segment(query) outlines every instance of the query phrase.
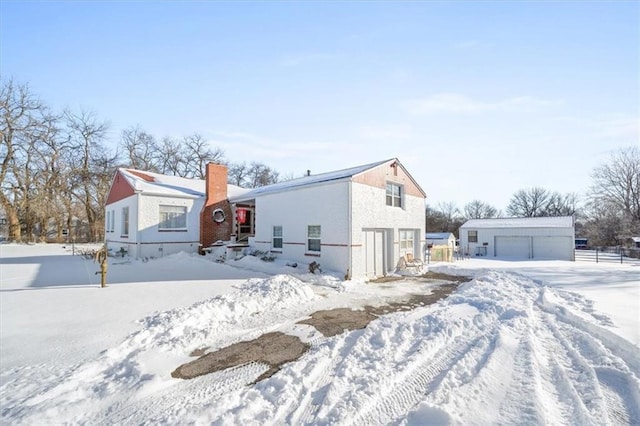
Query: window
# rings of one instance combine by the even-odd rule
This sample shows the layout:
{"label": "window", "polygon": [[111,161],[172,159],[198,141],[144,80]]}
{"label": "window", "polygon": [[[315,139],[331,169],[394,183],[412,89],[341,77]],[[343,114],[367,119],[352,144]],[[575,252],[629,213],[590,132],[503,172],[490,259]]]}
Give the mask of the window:
{"label": "window", "polygon": [[399,230],[399,246],[401,255],[408,253],[413,254],[414,250],[414,236],[415,234],[413,230]]}
{"label": "window", "polygon": [[402,207],[402,195],[401,186],[397,184],[393,183],[387,183],[386,188],[386,205],[396,207]]}
{"label": "window", "polygon": [[186,206],[177,206],[159,205],[159,217],[160,215],[159,226],[159,230],[167,230],[186,229],[187,225],[187,210]]}
{"label": "window", "polygon": [[468,233],[468,242],[472,242],[477,243],[478,241],[477,231],[475,230],[469,230]]}
{"label": "window", "polygon": [[321,225],[308,225],[308,242],[307,247],[308,251],[313,252],[320,252],[321,248]]}
{"label": "window", "polygon": [[283,245],[283,227],[281,226],[273,226],[272,248],[277,249],[282,249]]}
{"label": "window", "polygon": [[109,231],[111,232],[115,232],[115,210],[113,210],[111,211],[110,220],[110,226]]}
{"label": "window", "polygon": [[106,213],[105,224],[105,230],[107,233],[110,232],[111,215],[111,211],[107,211]]}
{"label": "window", "polygon": [[121,235],[124,236],[128,236],[129,232],[129,207],[123,207],[122,210],[122,226]]}

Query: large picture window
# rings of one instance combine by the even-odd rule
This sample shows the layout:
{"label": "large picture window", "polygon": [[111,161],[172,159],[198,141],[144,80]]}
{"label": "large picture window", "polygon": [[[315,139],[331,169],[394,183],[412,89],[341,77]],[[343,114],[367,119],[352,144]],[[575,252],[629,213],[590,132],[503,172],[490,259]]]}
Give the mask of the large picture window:
{"label": "large picture window", "polygon": [[177,206],[159,205],[159,230],[169,230],[186,229],[187,225],[187,210],[186,206]]}
{"label": "large picture window", "polygon": [[129,234],[129,207],[123,207],[122,210],[122,224],[121,235],[124,236],[128,236]]}
{"label": "large picture window", "polygon": [[478,243],[478,239],[477,230],[469,230],[468,233],[468,242]]}
{"label": "large picture window", "polygon": [[321,252],[321,225],[308,225],[308,239],[307,248],[309,252]]}
{"label": "large picture window", "polygon": [[386,205],[394,207],[402,207],[402,188],[400,185],[393,183],[387,183],[386,188]]}
{"label": "large picture window", "polygon": [[282,249],[283,245],[283,227],[281,226],[273,226],[272,248],[277,249]]}

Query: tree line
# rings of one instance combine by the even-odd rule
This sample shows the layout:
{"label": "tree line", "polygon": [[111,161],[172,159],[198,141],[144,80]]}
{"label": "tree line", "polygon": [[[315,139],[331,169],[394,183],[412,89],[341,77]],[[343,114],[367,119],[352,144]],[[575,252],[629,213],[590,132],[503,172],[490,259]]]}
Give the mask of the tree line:
{"label": "tree line", "polygon": [[[89,111],[53,110],[31,92],[29,86],[0,78],[0,109],[2,116],[0,124],[0,207],[4,210],[3,229],[10,240],[32,240],[35,235],[61,241],[68,237],[89,241],[102,241],[104,229],[104,201],[116,168],[124,167],[189,178],[204,179],[207,162],[227,164],[229,172],[229,183],[249,189],[274,183],[292,177],[281,177],[277,171],[259,162],[229,162],[221,149],[211,147],[205,138],[196,132],[180,138],[166,136],[158,138],[138,126],[133,126],[121,132],[117,148],[111,150],[107,144],[108,122]],[[428,232],[451,232],[457,235],[459,227],[468,219],[501,217],[576,216],[576,235],[589,238],[591,245],[616,245],[631,236],[640,236],[640,148],[633,146],[613,153],[608,161],[593,170],[590,190],[583,200],[574,193],[563,194],[538,187],[518,190],[512,196],[505,212],[480,200],[474,200],[459,208],[453,201],[426,207],[426,228]]]}
{"label": "tree line", "polygon": [[458,228],[468,220],[488,218],[511,217],[575,216],[576,220],[576,236],[588,238],[590,246],[607,246],[624,244],[631,236],[640,237],[640,148],[632,146],[612,153],[609,160],[593,169],[591,176],[591,184],[585,197],[581,198],[575,193],[562,194],[539,187],[518,190],[512,195],[505,213],[480,200],[471,201],[460,208],[453,202],[442,202],[433,207],[426,206],[426,227],[428,232],[450,232],[458,236]]}
{"label": "tree line", "polygon": [[101,241],[104,233],[104,201],[117,167],[124,167],[189,178],[204,179],[207,162],[213,162],[227,165],[229,169],[229,182],[247,188],[252,188],[278,182],[280,177],[277,171],[259,162],[228,162],[222,149],[211,147],[204,137],[196,133],[179,138],[168,137],[158,138],[135,125],[122,131],[117,148],[111,150],[107,142],[109,124],[90,111],[53,110],[31,91],[28,85],[0,79],[0,110],[2,117],[0,124],[0,206],[5,214],[0,216],[9,241],[32,240],[37,237],[63,241],[69,237],[85,241]]}

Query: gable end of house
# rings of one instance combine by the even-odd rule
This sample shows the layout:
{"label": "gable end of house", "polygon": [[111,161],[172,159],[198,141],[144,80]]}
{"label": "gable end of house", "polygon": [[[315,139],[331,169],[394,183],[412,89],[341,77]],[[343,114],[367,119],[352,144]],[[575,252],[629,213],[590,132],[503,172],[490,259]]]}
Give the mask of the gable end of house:
{"label": "gable end of house", "polygon": [[116,202],[135,194],[135,191],[133,187],[130,183],[118,169],[115,174],[111,184],[109,192],[106,199],[105,206]]}

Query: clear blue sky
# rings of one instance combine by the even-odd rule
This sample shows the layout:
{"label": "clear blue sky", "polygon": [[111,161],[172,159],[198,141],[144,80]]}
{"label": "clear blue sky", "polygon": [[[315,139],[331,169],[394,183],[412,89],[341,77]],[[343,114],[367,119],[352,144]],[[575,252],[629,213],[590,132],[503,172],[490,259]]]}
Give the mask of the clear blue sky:
{"label": "clear blue sky", "polygon": [[89,109],[111,124],[110,143],[115,146],[123,129],[137,125],[158,137],[199,133],[225,151],[228,161],[261,161],[284,174],[302,175],[307,169],[320,173],[398,156],[427,193],[429,205],[452,201],[460,205],[477,198],[503,210],[516,190],[540,185],[554,191],[585,193],[590,183],[590,171],[617,149],[639,143],[638,126],[640,94],[640,3],[608,1],[468,2],[235,2],[83,1],[1,1],[0,6],[0,75],[26,84],[53,108]]}

